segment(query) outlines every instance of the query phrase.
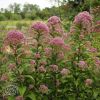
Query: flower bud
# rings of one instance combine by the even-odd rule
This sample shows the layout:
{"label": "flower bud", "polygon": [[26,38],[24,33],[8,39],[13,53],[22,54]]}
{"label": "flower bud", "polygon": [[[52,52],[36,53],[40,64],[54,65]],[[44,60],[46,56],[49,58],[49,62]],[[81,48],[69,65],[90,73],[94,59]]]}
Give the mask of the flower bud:
{"label": "flower bud", "polygon": [[40,85],[39,90],[40,92],[44,94],[48,93],[48,87],[47,86],[43,84],[44,85]]}
{"label": "flower bud", "polygon": [[93,80],[91,79],[86,79],[85,82],[86,85],[88,86],[92,84],[93,82]]}
{"label": "flower bud", "polygon": [[45,73],[46,72],[46,68],[45,70],[44,66],[40,66],[38,69],[39,72],[41,73]]}
{"label": "flower bud", "polygon": [[62,76],[67,76],[70,72],[68,69],[64,68],[63,68],[60,73],[61,73]]}

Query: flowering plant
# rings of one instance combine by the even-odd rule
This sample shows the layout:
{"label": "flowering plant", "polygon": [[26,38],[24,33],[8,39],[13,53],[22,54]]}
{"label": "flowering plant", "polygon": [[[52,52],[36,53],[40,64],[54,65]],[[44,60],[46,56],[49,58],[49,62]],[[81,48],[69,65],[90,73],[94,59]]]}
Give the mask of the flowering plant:
{"label": "flowering plant", "polygon": [[[100,63],[100,59],[97,57],[98,51],[92,44],[93,36],[92,29],[92,17],[88,12],[84,11],[84,12],[79,13],[75,18],[70,28],[70,32],[68,33],[68,37],[64,38],[65,32],[63,28],[60,18],[56,16],[53,16],[49,18],[47,24],[43,22],[39,22],[33,23],[30,29],[34,42],[30,45],[25,38],[24,34],[16,30],[8,32],[7,36],[4,42],[4,47],[7,46],[10,48],[10,52],[7,53],[3,51],[2,52],[7,62],[4,61],[4,57],[3,57],[1,65],[3,67],[5,62],[5,66],[1,73],[0,74],[0,82],[4,85],[0,87],[2,91],[1,93],[3,97],[3,98],[7,98],[9,100],[98,100],[98,99],[100,95],[98,91],[98,87],[97,72],[99,73],[100,67],[99,68]],[[10,84],[10,88],[6,87],[5,86],[9,86]]]}

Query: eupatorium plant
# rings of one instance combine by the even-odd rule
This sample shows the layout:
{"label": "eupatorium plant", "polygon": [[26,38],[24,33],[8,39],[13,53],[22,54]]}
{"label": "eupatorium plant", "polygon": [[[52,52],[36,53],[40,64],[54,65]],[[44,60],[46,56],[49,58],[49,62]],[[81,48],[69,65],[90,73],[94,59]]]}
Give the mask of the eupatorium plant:
{"label": "eupatorium plant", "polygon": [[[5,54],[6,58],[10,58],[5,66],[5,70],[3,70],[0,76],[0,81],[2,85],[4,85],[2,88],[0,87],[3,91],[7,91],[6,94],[2,93],[3,97],[12,99],[13,100],[67,100],[98,100],[100,94],[99,94],[97,86],[98,86],[97,81],[98,81],[96,76],[98,71],[96,70],[100,70],[99,65],[100,67],[100,61],[99,57],[97,57],[98,52],[98,48],[97,50],[92,43],[93,37],[93,33],[91,33],[92,23],[93,20],[91,15],[88,12],[84,11],[75,16],[74,20],[71,27],[70,26],[70,31],[67,38],[63,37],[65,36],[65,31],[63,28],[62,23],[59,17],[55,16],[50,17],[47,22],[47,24],[43,22],[39,21],[32,24],[30,30],[33,42],[34,46],[27,43],[26,43],[24,34],[16,30],[10,31],[7,35],[4,43],[10,47],[11,51],[9,54]],[[7,84],[11,84],[17,88],[11,87],[8,89],[4,88]],[[26,50],[25,45],[31,53],[30,55],[26,53],[25,54]],[[10,90],[15,93],[9,93]],[[14,89],[18,92],[13,91]]]}

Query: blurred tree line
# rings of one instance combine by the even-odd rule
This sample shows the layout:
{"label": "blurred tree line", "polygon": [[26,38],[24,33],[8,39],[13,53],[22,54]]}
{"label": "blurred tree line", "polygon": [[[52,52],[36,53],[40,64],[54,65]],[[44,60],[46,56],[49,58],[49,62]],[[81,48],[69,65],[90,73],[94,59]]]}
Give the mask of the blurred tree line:
{"label": "blurred tree line", "polygon": [[[65,18],[69,20],[72,20],[73,18],[78,12],[83,11],[90,11],[92,7],[93,11],[94,11],[95,8],[95,11],[98,7],[99,10],[95,13],[99,13],[100,15],[99,11],[100,13],[100,0],[48,0],[52,3],[53,2],[58,6],[53,6],[50,8],[48,8],[48,7],[41,10],[38,5],[28,4],[28,3],[23,5],[23,7],[19,4],[16,3],[12,4],[9,5],[8,8],[5,9],[3,8],[0,9],[0,21],[7,20],[17,20],[26,19],[31,20],[40,19],[44,20],[53,15],[56,15],[62,18],[63,19]],[[95,14],[93,15],[97,15],[99,14]]]}

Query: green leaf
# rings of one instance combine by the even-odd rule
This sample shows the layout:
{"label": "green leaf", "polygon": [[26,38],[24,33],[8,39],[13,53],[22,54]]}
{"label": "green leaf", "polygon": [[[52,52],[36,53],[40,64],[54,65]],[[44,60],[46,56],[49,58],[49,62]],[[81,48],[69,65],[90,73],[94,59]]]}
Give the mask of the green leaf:
{"label": "green leaf", "polygon": [[35,94],[31,92],[27,97],[28,97],[32,100],[36,100],[36,95]]}
{"label": "green leaf", "polygon": [[30,75],[25,75],[25,77],[30,79],[34,81],[35,81],[34,78]]}
{"label": "green leaf", "polygon": [[13,96],[9,96],[8,99],[9,100],[14,100],[14,97]]}
{"label": "green leaf", "polygon": [[99,94],[99,91],[95,89],[93,92],[94,92],[93,96],[94,94],[94,98],[97,98]]}
{"label": "green leaf", "polygon": [[19,86],[19,92],[22,97],[24,95],[26,91],[26,87],[25,86],[21,86],[20,88]]}
{"label": "green leaf", "polygon": [[75,96],[71,96],[70,95],[69,100],[75,100]]}

